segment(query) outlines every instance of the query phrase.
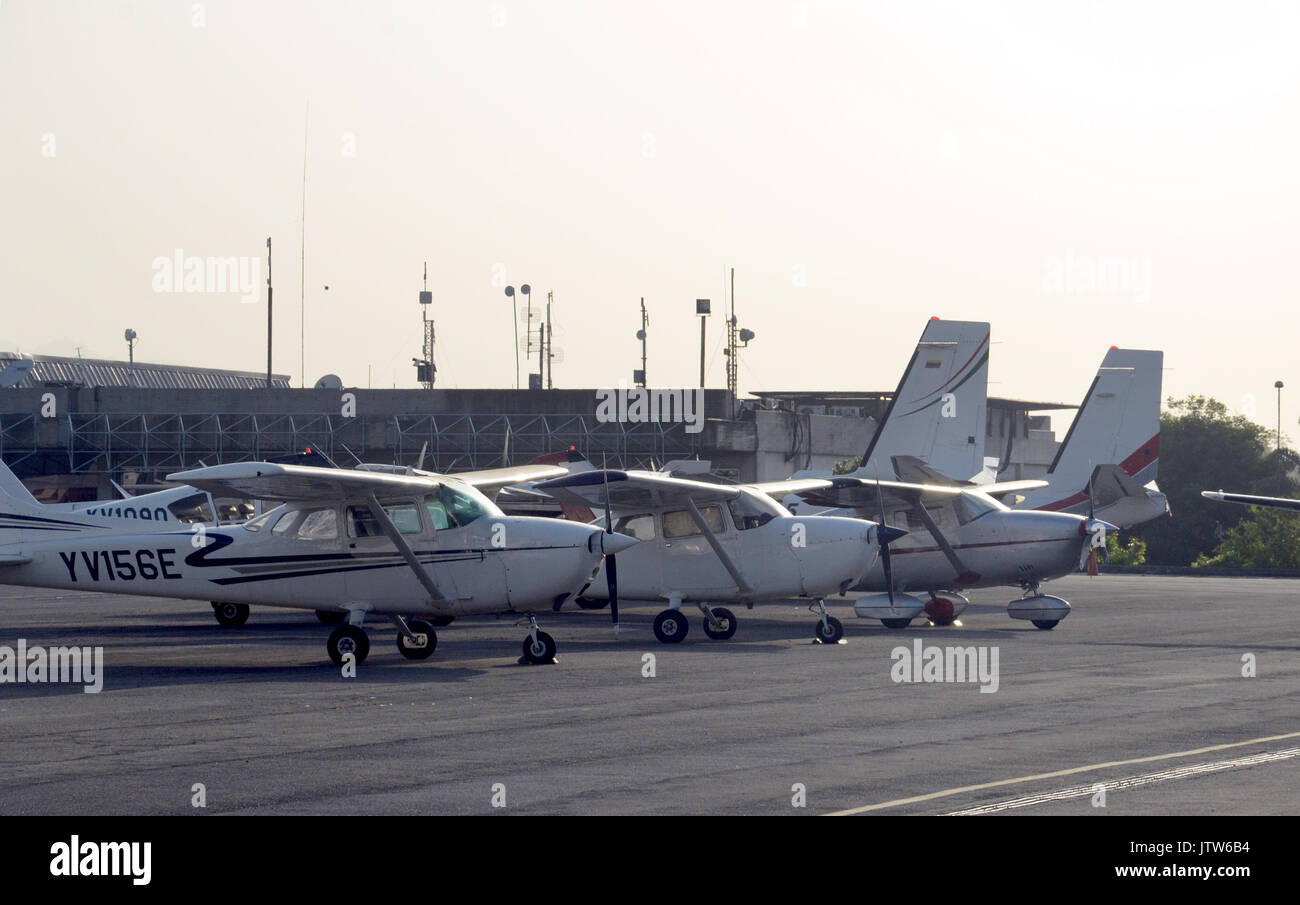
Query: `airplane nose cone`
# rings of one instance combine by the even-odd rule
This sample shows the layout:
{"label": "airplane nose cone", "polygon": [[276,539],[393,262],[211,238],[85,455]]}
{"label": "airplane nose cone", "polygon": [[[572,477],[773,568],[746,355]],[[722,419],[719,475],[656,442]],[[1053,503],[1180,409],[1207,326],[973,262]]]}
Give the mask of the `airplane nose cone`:
{"label": "airplane nose cone", "polygon": [[876,527],[876,540],[878,545],[887,545],[910,533],[905,530],[881,524]]}
{"label": "airplane nose cone", "polygon": [[602,553],[606,555],[616,554],[637,545],[640,541],[636,538],[616,532],[601,531],[588,542],[594,553],[597,548]]}

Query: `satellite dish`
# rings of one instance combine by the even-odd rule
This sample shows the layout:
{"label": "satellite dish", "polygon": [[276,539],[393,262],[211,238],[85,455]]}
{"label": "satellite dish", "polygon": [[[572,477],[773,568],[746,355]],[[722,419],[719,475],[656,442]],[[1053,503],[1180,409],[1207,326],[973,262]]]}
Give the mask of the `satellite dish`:
{"label": "satellite dish", "polygon": [[15,387],[30,375],[34,367],[34,360],[21,358],[13,361],[0,375],[0,387]]}
{"label": "satellite dish", "polygon": [[342,381],[337,375],[331,374],[326,374],[316,381],[314,389],[342,389],[343,385]]}

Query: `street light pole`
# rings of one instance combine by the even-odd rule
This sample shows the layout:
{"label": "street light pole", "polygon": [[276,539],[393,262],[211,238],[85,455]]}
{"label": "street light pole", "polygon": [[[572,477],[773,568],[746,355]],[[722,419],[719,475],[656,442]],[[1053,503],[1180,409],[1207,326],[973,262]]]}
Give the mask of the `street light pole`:
{"label": "street light pole", "polygon": [[512,312],[514,323],[515,350],[516,370],[516,390],[519,390],[519,375],[518,334],[517,301],[515,295],[515,291],[513,286],[507,286],[504,291],[506,296],[510,298],[512,302]]}
{"label": "street light pole", "polygon": [[700,362],[700,389],[705,388],[705,358],[706,336],[706,320],[711,310],[711,303],[709,299],[696,299],[696,314],[700,317],[701,329]]}
{"label": "street light pole", "polygon": [[1277,390],[1277,433],[1276,448],[1280,452],[1280,434],[1281,412],[1281,391],[1284,385],[1282,380],[1277,380],[1274,385]]}

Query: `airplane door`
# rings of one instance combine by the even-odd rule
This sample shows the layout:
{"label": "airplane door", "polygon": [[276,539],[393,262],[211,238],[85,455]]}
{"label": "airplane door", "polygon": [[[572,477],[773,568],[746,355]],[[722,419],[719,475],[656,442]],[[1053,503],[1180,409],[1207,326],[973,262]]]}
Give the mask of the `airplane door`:
{"label": "airplane door", "polygon": [[[347,573],[348,598],[360,601],[380,599],[410,601],[416,611],[423,610],[428,594],[393,543],[384,534],[378,522],[365,506],[351,506],[346,509],[347,549],[359,567]],[[443,593],[453,598],[461,596],[454,572],[438,559],[434,540],[420,515],[417,505],[413,501],[384,505],[385,511]]]}
{"label": "airplane door", "polygon": [[[687,509],[664,511],[662,545],[664,590],[669,591],[680,591],[696,598],[713,594],[735,594],[736,586]],[[734,559],[738,554],[734,532],[718,504],[699,506],[700,513],[721,544]]]}

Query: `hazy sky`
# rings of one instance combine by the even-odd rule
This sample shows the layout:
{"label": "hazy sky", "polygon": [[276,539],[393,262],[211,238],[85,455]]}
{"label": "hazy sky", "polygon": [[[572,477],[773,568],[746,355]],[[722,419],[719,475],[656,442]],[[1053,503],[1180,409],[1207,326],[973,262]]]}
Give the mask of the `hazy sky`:
{"label": "hazy sky", "polygon": [[[735,266],[739,321],[758,335],[742,356],[741,389],[892,389],[929,314],[993,322],[992,395],[1078,402],[1108,345],[1165,349],[1165,395],[1210,394],[1274,427],[1276,379],[1284,379],[1283,432],[1300,438],[1300,328],[1300,3],[540,2],[85,2],[0,0],[2,349],[125,358],[124,328],[137,330],[139,360],[258,370],[265,367],[265,293],[245,305],[234,292],[155,292],[155,258],[255,257],[263,281],[266,236],[275,241],[275,370],[300,380],[300,251],[304,126],[307,119],[306,382],[333,371],[349,385],[414,386],[422,261],[429,261],[440,387],[513,386],[514,320],[502,286],[530,282],[536,299],[555,291],[556,386],[612,386],[639,366],[639,297],[650,307],[650,382],[685,387],[698,381],[697,297],[710,297],[720,314],[726,268]],[[709,384],[724,387],[721,315],[709,320]]]}

